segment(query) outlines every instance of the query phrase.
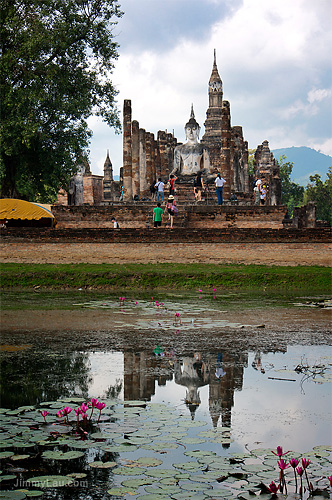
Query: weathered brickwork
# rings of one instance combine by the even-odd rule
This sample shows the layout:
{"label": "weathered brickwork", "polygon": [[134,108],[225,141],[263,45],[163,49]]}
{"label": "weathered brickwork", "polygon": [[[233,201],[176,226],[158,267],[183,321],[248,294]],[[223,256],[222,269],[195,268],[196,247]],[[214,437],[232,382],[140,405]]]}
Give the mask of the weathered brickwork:
{"label": "weathered brickwork", "polygon": [[109,229],[91,229],[87,228],[79,229],[24,228],[8,228],[0,230],[2,242],[18,241],[22,240],[26,243],[39,241],[57,243],[65,242],[70,243],[141,243],[145,244],[150,242],[160,244],[164,242],[177,243],[240,243],[300,243],[331,243],[332,228],[318,229],[282,229],[246,228],[241,229],[227,228],[217,230],[213,229],[195,229],[183,231],[180,227],[172,230],[160,229],[121,229],[117,230]]}

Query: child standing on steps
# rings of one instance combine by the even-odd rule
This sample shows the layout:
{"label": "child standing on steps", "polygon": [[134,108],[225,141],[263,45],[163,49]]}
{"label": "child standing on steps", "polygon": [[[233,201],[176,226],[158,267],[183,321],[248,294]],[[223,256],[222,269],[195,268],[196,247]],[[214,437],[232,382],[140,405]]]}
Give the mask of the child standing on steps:
{"label": "child standing on steps", "polygon": [[178,211],[177,209],[175,200],[173,195],[170,195],[168,198],[165,209],[165,212],[167,209],[168,215],[168,219],[170,222],[170,228],[173,228],[174,216],[177,212]]}

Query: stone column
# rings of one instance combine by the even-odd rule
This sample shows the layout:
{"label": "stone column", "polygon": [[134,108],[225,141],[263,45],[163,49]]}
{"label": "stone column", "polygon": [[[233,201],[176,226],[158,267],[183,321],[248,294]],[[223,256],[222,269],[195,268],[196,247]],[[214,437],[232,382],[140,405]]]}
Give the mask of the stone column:
{"label": "stone column", "polygon": [[166,178],[168,175],[168,162],[167,145],[167,141],[166,132],[164,131],[158,131],[158,140],[157,138],[159,148],[160,160],[160,174],[158,171],[157,176],[157,177],[161,177],[165,183]]}
{"label": "stone column", "polygon": [[139,165],[140,187],[140,197],[143,197],[147,191],[149,187],[147,184],[146,173],[146,133],[144,129],[139,129]]}
{"label": "stone column", "polygon": [[140,195],[140,184],[139,161],[139,123],[135,119],[132,123],[132,198],[136,195]]}
{"label": "stone column", "polygon": [[123,201],[132,201],[132,146],[131,119],[132,115],[131,104],[131,100],[124,100],[123,117]]}
{"label": "stone column", "polygon": [[[149,187],[153,181],[153,172],[152,165],[153,167],[153,162],[154,146],[153,148],[154,135],[151,133],[147,132],[146,135],[146,177],[147,187]],[[149,196],[149,191],[146,189],[144,192],[144,196]]]}
{"label": "stone column", "polygon": [[225,178],[226,182],[224,189],[224,198],[229,197],[233,186],[233,170],[231,167],[231,137],[230,114],[230,105],[228,101],[223,101],[222,114],[222,123],[221,142],[220,165],[221,174]]}

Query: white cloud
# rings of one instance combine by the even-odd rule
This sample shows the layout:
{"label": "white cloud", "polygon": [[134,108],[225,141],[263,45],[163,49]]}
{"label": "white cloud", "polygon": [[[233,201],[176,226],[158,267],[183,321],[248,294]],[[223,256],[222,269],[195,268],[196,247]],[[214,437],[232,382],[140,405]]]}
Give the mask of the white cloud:
{"label": "white cloud", "polygon": [[315,102],[321,102],[321,101],[332,97],[332,89],[313,89],[309,91],[308,96],[308,102],[311,104]]}
{"label": "white cloud", "polygon": [[[270,140],[270,148],[319,144],[328,154],[332,153],[331,144],[329,140],[331,123],[326,116],[326,108],[331,104],[330,75],[331,31],[328,23],[330,4],[328,0],[314,2],[307,0],[244,0],[241,6],[238,2],[233,11],[227,10],[227,16],[218,18],[210,28],[210,36],[186,38],[185,33],[178,43],[162,51],[154,49],[155,45],[152,38],[142,51],[135,50],[135,39],[130,40],[130,33],[126,33],[126,49],[117,62],[112,79],[119,91],[118,101],[121,112],[124,99],[132,99],[133,118],[139,121],[141,127],[155,133],[161,129],[173,130],[179,141],[184,140],[184,125],[189,117],[191,103],[194,104],[196,118],[204,132],[204,124],[208,102],[207,84],[211,73],[213,58],[213,49],[217,48],[217,61],[219,72],[224,84],[224,98],[231,102],[232,125],[242,125],[245,137],[249,142],[249,147],[255,147],[265,139]],[[96,122],[90,122],[95,133],[91,149],[92,171],[96,162],[100,164],[109,149],[116,174],[122,164],[122,142],[109,131]],[[232,2],[216,0],[201,0],[208,10],[212,5],[229,6]],[[325,108],[325,114],[321,119],[320,131],[312,135],[312,119],[319,119]],[[184,15],[188,4],[183,1]],[[147,6],[146,0],[140,0],[142,5]],[[173,23],[182,23],[180,18]]]}

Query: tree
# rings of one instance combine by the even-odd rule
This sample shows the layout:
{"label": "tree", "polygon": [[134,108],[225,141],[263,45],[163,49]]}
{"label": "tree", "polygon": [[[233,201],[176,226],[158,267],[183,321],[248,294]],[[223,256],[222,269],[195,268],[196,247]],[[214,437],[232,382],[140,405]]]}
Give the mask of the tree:
{"label": "tree", "polygon": [[286,162],[285,160],[287,159],[286,155],[282,155],[277,162],[280,168],[281,194],[281,204],[287,205],[288,212],[291,218],[295,207],[303,204],[304,187],[291,181],[290,177],[294,166],[293,162]]}
{"label": "tree", "polygon": [[53,196],[61,186],[66,186],[69,178],[75,171],[75,165],[87,151],[91,134],[86,121],[91,114],[99,115],[119,132],[121,126],[115,101],[117,92],[109,79],[114,66],[114,60],[118,57],[117,44],[114,40],[113,28],[122,13],[116,0],[0,0],[1,34],[0,80],[1,103],[1,116],[0,141],[1,149],[0,168],[1,196],[20,197],[32,200],[42,196]]}
{"label": "tree", "polygon": [[327,221],[331,223],[332,221],[332,165],[327,172],[327,179],[323,182],[319,173],[309,177],[310,183],[306,186],[305,195],[305,202],[312,201],[316,203],[316,219]]}

